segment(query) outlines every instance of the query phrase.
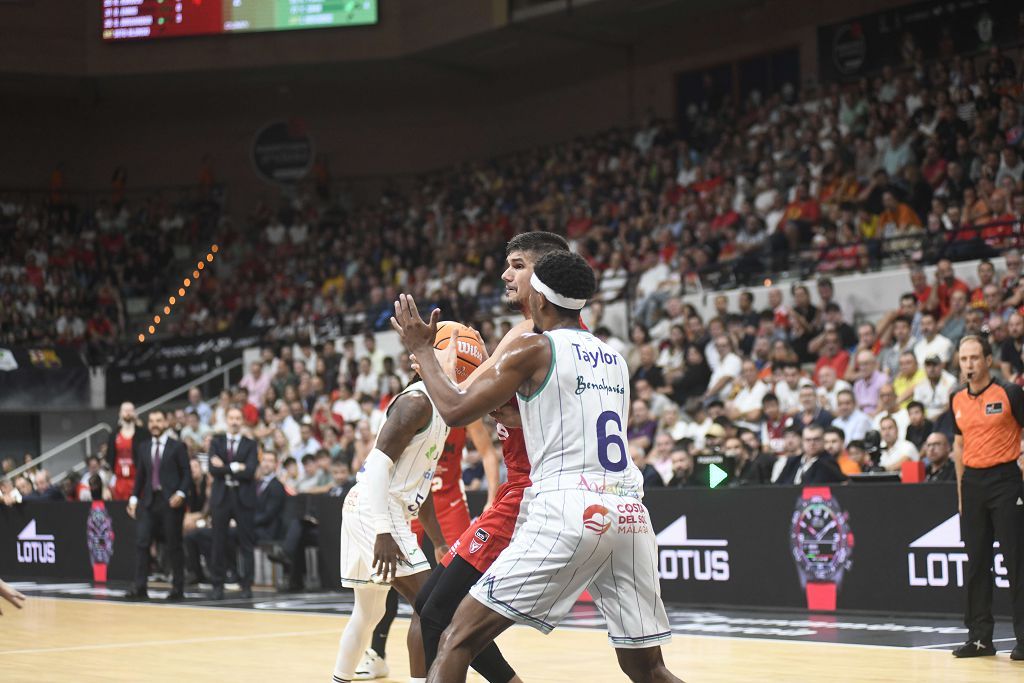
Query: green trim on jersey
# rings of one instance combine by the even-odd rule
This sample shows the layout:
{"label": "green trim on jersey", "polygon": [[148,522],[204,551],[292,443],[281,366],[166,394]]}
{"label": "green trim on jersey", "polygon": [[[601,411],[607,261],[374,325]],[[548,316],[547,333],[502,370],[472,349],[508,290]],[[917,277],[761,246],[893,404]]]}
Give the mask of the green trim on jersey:
{"label": "green trim on jersey", "polygon": [[546,386],[551,378],[553,374],[555,366],[555,349],[554,342],[550,335],[544,333],[545,338],[548,340],[551,352],[551,360],[547,374],[539,388],[528,396],[525,396],[517,391],[518,398],[526,403],[537,397]]}

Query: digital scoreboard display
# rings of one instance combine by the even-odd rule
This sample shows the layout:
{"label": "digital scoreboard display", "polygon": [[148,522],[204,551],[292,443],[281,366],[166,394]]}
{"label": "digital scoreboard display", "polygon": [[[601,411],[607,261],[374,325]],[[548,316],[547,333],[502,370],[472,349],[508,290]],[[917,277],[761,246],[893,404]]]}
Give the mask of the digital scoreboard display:
{"label": "digital scoreboard display", "polygon": [[109,42],[201,35],[275,31],[376,24],[378,20],[378,0],[102,0],[102,38]]}

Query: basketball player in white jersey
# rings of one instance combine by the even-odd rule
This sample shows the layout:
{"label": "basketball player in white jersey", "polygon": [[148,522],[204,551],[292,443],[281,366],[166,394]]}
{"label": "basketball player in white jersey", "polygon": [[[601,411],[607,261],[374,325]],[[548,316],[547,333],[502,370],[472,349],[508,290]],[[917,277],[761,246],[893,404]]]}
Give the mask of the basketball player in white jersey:
{"label": "basketball player in white jersey", "polygon": [[[434,510],[430,491],[436,466],[449,431],[420,381],[409,386],[391,403],[372,450],[359,473],[357,483],[345,499],[341,533],[340,570],[342,585],[354,589],[354,609],[340,639],[333,679],[334,683],[348,683],[353,680],[355,668],[370,642],[372,631],[385,612],[388,591],[393,585],[411,605],[429,576],[430,566],[409,526],[412,517],[417,517],[441,558],[448,550]],[[415,614],[408,637],[411,682],[423,681],[426,674],[423,649]]]}
{"label": "basketball player in white jersey", "polygon": [[422,359],[420,374],[441,417],[452,426],[466,424],[504,404],[517,391],[531,472],[529,515],[519,521],[511,543],[463,600],[441,641],[441,648],[427,680],[436,683],[465,682],[470,659],[513,623],[529,624],[547,634],[562,620],[583,590],[588,589],[608,623],[608,634],[623,672],[633,681],[668,682],[680,681],[665,667],[660,646],[672,637],[660,593],[655,536],[642,498],[642,476],[629,457],[624,440],[629,407],[629,374],[623,356],[579,327],[579,313],[595,290],[594,273],[580,255],[553,251],[535,263],[529,304],[536,331],[519,336],[468,388],[460,389],[444,374],[432,351],[438,314],[432,314],[430,326],[422,321],[411,297],[401,295],[392,324],[411,353]]}

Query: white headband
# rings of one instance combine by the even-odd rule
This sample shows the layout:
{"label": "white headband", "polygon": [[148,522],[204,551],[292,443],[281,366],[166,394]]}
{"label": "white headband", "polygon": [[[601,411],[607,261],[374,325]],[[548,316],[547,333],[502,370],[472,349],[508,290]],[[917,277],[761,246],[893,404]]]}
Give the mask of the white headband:
{"label": "white headband", "polygon": [[570,310],[582,310],[585,306],[588,300],[571,298],[560,295],[540,280],[534,272],[531,276],[530,282],[535,291],[539,292],[551,303]]}

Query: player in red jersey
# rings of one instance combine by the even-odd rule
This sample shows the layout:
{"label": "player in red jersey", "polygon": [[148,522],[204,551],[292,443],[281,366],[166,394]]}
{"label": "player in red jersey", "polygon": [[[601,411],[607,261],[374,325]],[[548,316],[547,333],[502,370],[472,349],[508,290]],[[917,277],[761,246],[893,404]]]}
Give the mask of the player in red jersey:
{"label": "player in red jersey", "polygon": [[[446,545],[435,549],[435,556],[447,558],[449,546],[457,541],[470,524],[470,516],[461,478],[461,461],[467,434],[483,461],[489,488],[489,505],[498,486],[500,474],[498,456],[494,449],[486,429],[482,423],[478,421],[463,428],[451,429],[438,462],[431,488],[435,511]],[[355,671],[354,680],[372,680],[389,676],[389,669],[386,663],[386,645],[391,625],[398,612],[398,593],[393,588],[388,595],[385,614],[374,630],[370,647]],[[420,546],[424,546],[425,531],[415,518],[411,524]]]}
{"label": "player in red jersey", "polygon": [[[419,614],[428,671],[436,656],[441,635],[450,623],[456,609],[471,588],[509,544],[524,506],[524,495],[530,484],[530,466],[515,400],[491,414],[497,422],[508,479],[496,492],[493,504],[455,542],[440,566],[436,568],[417,598],[416,610]],[[506,286],[505,302],[510,308],[522,312],[524,320],[512,328],[499,343],[492,357],[496,360],[508,345],[525,332],[533,332],[533,326],[526,303],[533,290],[530,284],[534,263],[542,256],[553,251],[568,251],[568,244],[561,236],[546,232],[530,232],[517,235],[508,244],[506,250],[507,267],[502,276]],[[520,680],[501,654],[496,644],[492,643],[473,660],[472,667],[491,683],[507,683]],[[480,368],[488,367],[495,361],[487,359]]]}

